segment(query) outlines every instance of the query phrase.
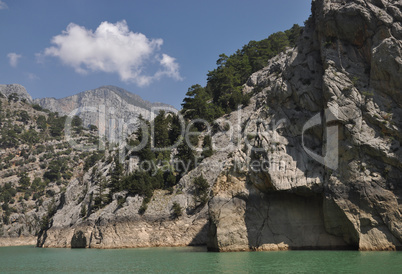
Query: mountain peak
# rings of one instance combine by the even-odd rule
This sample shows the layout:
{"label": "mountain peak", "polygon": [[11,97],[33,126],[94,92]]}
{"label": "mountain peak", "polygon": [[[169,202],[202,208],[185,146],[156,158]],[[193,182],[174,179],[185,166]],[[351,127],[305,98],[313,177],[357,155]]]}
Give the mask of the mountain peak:
{"label": "mountain peak", "polygon": [[[104,108],[106,117],[106,121],[113,119],[123,120],[125,124],[131,122],[141,115],[146,119],[151,119],[152,117],[151,113],[154,112],[153,108],[164,108],[175,111],[175,108],[169,105],[158,103],[152,103],[143,99],[138,95],[132,93],[122,88],[110,85],[106,85],[98,88],[81,92],[75,95],[59,99],[51,98],[35,99],[34,102],[45,108],[63,115],[67,115],[78,109],[85,107],[93,107],[96,109]],[[83,120],[84,124],[88,125],[90,124],[99,125],[100,113],[82,112],[78,114]]]}
{"label": "mountain peak", "polygon": [[0,85],[0,93],[1,93],[6,96],[8,96],[14,93],[17,94],[20,99],[25,99],[27,102],[32,103],[32,98],[27,91],[22,85],[18,84],[2,84],[4,85]]}

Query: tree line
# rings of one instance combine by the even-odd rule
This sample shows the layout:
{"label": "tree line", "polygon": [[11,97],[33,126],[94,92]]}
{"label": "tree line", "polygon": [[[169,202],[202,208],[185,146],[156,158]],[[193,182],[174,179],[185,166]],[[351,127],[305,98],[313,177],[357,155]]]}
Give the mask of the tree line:
{"label": "tree line", "polygon": [[296,46],[297,41],[303,28],[296,24],[292,28],[283,32],[278,32],[271,35],[267,38],[260,41],[251,41],[233,54],[229,56],[222,53],[216,63],[218,67],[207,73],[207,83],[205,88],[198,84],[191,86],[188,90],[182,104],[182,113],[188,119],[204,119],[210,122],[226,113],[236,110],[239,105],[247,105],[251,95],[242,93],[242,86],[252,74],[266,66],[269,60],[287,48]]}

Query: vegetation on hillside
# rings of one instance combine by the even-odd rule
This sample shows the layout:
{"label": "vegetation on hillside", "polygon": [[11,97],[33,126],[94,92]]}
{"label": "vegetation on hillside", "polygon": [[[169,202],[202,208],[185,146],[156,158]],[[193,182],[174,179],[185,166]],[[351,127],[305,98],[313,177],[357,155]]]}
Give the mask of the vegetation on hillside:
{"label": "vegetation on hillside", "polygon": [[207,77],[207,83],[205,87],[197,84],[190,87],[183,101],[182,108],[182,112],[186,118],[191,120],[201,118],[210,122],[219,117],[236,109],[240,104],[247,105],[251,95],[242,95],[242,86],[252,74],[267,65],[268,60],[286,49],[286,47],[294,47],[303,28],[295,24],[292,28],[283,32],[278,32],[271,35],[266,39],[259,41],[251,41],[233,54],[229,56],[222,53],[216,63],[218,68],[208,72]]}
{"label": "vegetation on hillside", "polygon": [[[128,145],[125,150],[125,160],[135,156],[140,162],[132,172],[128,172],[127,161],[121,162],[118,157],[119,152],[114,148],[104,151],[75,151],[64,139],[64,127],[67,117],[46,110],[36,104],[31,105],[14,94],[7,97],[0,95],[0,193],[1,215],[0,226],[10,224],[10,215],[15,212],[21,213],[34,208],[39,209],[47,200],[48,212],[32,229],[47,229],[55,212],[55,195],[63,193],[70,179],[77,179],[85,185],[84,173],[89,172],[92,184],[96,185],[96,191],[90,193],[91,198],[83,204],[88,191],[88,184],[78,203],[82,203],[80,217],[84,218],[109,204],[115,199],[119,207],[124,206],[127,197],[138,195],[143,196],[143,202],[139,212],[144,214],[155,190],[161,189],[171,192],[182,176],[196,167],[198,161],[213,155],[211,135],[205,134],[205,126],[200,123],[193,123],[197,118],[212,122],[219,117],[236,109],[240,105],[247,105],[251,95],[242,93],[242,86],[252,74],[265,66],[270,58],[289,47],[294,47],[302,28],[295,24],[290,30],[273,34],[263,41],[252,41],[230,56],[223,54],[219,56],[216,68],[208,72],[206,86],[194,85],[189,88],[182,105],[182,111],[185,121],[180,121],[179,115],[162,111],[150,122],[139,116],[136,131],[126,140]],[[76,143],[97,145],[100,139],[95,136],[98,127],[91,125],[89,129],[84,128],[81,118],[75,116],[72,120],[72,137]],[[207,204],[209,184],[201,175],[193,181],[194,201],[197,207]],[[183,210],[179,204],[174,204],[172,208],[174,218],[181,217]],[[182,127],[188,128],[189,136],[182,136]],[[177,143],[180,143],[176,149],[162,150]]]}
{"label": "vegetation on hillside", "polygon": [[[7,98],[0,93],[0,218],[0,228],[11,223],[10,217],[12,213],[25,213],[33,209],[37,211],[42,207],[45,201],[53,198],[56,194],[64,192],[70,179],[82,169],[81,164],[87,169],[101,158],[98,153],[84,152],[74,150],[64,139],[65,116],[60,116],[37,105],[31,105],[16,94],[11,94]],[[91,135],[89,130],[82,128],[82,119],[74,116],[72,126],[72,137],[78,142],[93,144],[98,139]],[[38,232],[41,220],[37,220],[37,224],[31,223],[30,230]]]}

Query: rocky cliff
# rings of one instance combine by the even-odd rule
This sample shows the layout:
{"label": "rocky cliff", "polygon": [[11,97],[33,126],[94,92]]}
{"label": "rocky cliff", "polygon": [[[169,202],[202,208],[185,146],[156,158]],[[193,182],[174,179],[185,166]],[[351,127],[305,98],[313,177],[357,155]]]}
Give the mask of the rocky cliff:
{"label": "rocky cliff", "polygon": [[0,93],[7,97],[13,94],[17,95],[19,98],[20,99],[25,99],[28,103],[32,103],[32,98],[29,94],[24,87],[18,84],[10,84],[8,85],[0,85]]}
{"label": "rocky cliff", "polygon": [[[47,247],[125,247],[202,244],[207,243],[209,249],[217,251],[316,249],[394,250],[402,248],[402,187],[401,120],[402,68],[401,1],[381,0],[315,0],[312,5],[312,14],[306,24],[297,47],[290,49],[270,60],[268,66],[252,75],[244,87],[243,93],[253,93],[249,106],[218,119],[212,138],[216,152],[181,179],[172,192],[159,191],[155,193],[144,215],[138,213],[143,197],[129,197],[122,205],[117,195],[109,205],[82,218],[80,212],[84,205],[89,205],[99,185],[91,170],[84,176],[84,180],[70,182],[66,192],[57,199],[58,209],[50,226],[42,233],[37,245]],[[194,201],[194,180],[201,174],[210,184],[209,203],[203,207]],[[184,209],[183,216],[172,217],[171,207],[175,202]],[[106,177],[110,169],[107,163],[98,163],[97,167]]]}
{"label": "rocky cliff", "polygon": [[[273,250],[307,248],[353,248],[361,250],[393,250],[402,248],[401,192],[402,188],[401,115],[402,76],[401,1],[333,1],[316,0],[312,6],[312,15],[307,22],[297,48],[291,49],[271,60],[269,66],[251,76],[245,87],[245,92],[263,90],[256,95],[255,108],[248,125],[256,134],[251,147],[235,153],[232,159],[250,167],[240,171],[233,165],[220,175],[213,189],[213,197],[209,204],[210,223],[209,230],[209,245],[211,249],[224,251],[243,250]],[[252,162],[265,163],[265,170],[253,167]]]}
{"label": "rocky cliff", "polygon": [[[69,180],[73,178],[81,178],[86,160],[91,157],[90,153],[71,149],[70,144],[63,139],[64,118],[41,108],[37,105],[31,105],[27,100],[31,97],[25,94],[25,90],[22,86],[8,85],[7,89],[9,97],[0,96],[0,225],[0,246],[7,245],[26,245],[36,243],[36,239],[42,225],[46,224],[51,213],[54,209],[55,203],[54,196],[64,193]],[[87,145],[92,145],[98,141],[97,137],[94,132],[81,128],[74,128],[72,137],[75,141]]]}
{"label": "rocky cliff", "polygon": [[103,86],[96,89],[82,92],[75,95],[60,99],[50,98],[35,99],[34,102],[45,108],[55,112],[58,112],[62,115],[69,115],[72,111],[77,111],[77,115],[83,119],[85,125],[93,124],[101,128],[103,124],[105,128],[105,133],[108,137],[111,132],[108,131],[111,121],[114,121],[117,132],[118,122],[120,120],[132,129],[136,122],[136,118],[141,115],[146,119],[151,119],[151,111],[158,112],[158,108],[168,108],[174,110],[172,106],[160,103],[152,103],[144,100],[139,96],[117,87],[113,86]]}
{"label": "rocky cliff", "polygon": [[[65,121],[64,117],[41,107],[38,103],[49,107],[61,114],[67,114],[75,108],[90,106],[98,110],[98,104],[104,106],[105,114],[104,119],[114,119],[117,129],[120,118],[130,121],[141,115],[149,119],[153,107],[170,107],[164,104],[152,103],[143,100],[138,96],[119,88],[110,86],[87,92],[82,93],[71,98],[61,99],[61,103],[54,99],[33,100],[24,87],[16,84],[10,85],[0,85],[0,216],[0,246],[7,245],[26,245],[34,243],[41,230],[46,227],[53,214],[55,207],[59,206],[60,202],[55,203],[55,196],[59,199],[64,196],[69,183],[79,182],[83,183],[82,178],[87,168],[93,165],[95,160],[103,157],[104,153],[91,148],[86,151],[80,151],[70,145],[70,140],[87,147],[99,144],[98,132],[80,126],[72,128],[68,141],[64,129]],[[99,113],[83,113],[87,124],[97,124],[99,117]],[[110,115],[113,107],[116,115]]]}

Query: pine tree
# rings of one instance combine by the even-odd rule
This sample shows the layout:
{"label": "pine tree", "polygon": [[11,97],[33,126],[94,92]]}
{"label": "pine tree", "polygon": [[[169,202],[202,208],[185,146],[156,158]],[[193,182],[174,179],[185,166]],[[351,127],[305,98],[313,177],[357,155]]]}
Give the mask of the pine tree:
{"label": "pine tree", "polygon": [[121,183],[123,175],[123,166],[120,162],[117,156],[115,156],[114,161],[114,169],[112,170],[111,177],[111,182],[110,184],[112,192],[117,192],[122,190],[122,186]]}
{"label": "pine tree", "polygon": [[29,188],[31,184],[30,178],[26,175],[28,174],[24,172],[20,176],[19,184],[21,188],[21,189],[25,190]]}
{"label": "pine tree", "polygon": [[209,157],[213,155],[212,143],[212,139],[210,135],[206,135],[204,138],[203,143],[203,149],[202,156],[205,158]]}

